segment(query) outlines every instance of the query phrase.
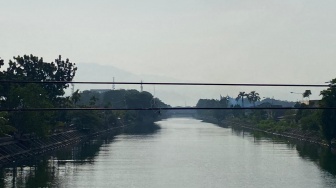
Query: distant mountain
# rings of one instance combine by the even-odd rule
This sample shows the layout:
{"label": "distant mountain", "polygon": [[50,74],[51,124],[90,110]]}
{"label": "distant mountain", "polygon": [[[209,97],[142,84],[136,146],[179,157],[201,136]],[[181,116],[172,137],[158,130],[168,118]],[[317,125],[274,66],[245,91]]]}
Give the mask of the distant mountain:
{"label": "distant mountain", "polygon": [[[188,80],[178,80],[173,78],[156,75],[135,74],[110,65],[103,65],[91,63],[77,63],[78,70],[75,77],[75,81],[86,81],[109,82],[113,82],[113,77],[116,82],[164,82],[193,82]],[[217,87],[184,86],[163,86],[143,85],[143,90],[151,93],[156,97],[160,98],[164,102],[172,106],[195,106],[197,102],[200,98],[220,99],[220,93],[225,94],[221,88]],[[82,91],[92,89],[112,89],[112,85],[76,84],[74,90],[78,89]],[[263,102],[270,102],[276,105],[289,106],[293,106],[296,102],[281,101],[279,100],[267,98],[255,104],[257,105]],[[140,85],[115,85],[115,89],[133,89],[140,90]],[[241,100],[237,101],[236,102],[235,97],[230,97],[230,104],[234,105],[237,104],[241,105]],[[244,99],[244,106],[246,107],[253,106],[247,99]],[[68,89],[66,94],[70,94],[70,89]]]}
{"label": "distant mountain", "polygon": [[[108,82],[113,82],[113,77],[116,82],[155,82],[184,82],[176,79],[162,76],[152,75],[136,74],[126,71],[120,69],[116,67],[109,65],[102,65],[91,63],[77,63],[78,70],[75,77],[75,81],[85,81]],[[197,101],[198,99],[192,97],[194,91],[189,91],[181,90],[181,87],[163,86],[143,85],[143,90],[152,93],[156,97],[160,98],[164,102],[173,106],[181,105],[185,105],[187,101]],[[82,91],[92,89],[112,89],[112,85],[83,84],[75,84],[75,90],[78,89]],[[140,90],[140,85],[115,85],[115,89],[133,89]],[[67,94],[70,94],[70,88],[67,92]]]}

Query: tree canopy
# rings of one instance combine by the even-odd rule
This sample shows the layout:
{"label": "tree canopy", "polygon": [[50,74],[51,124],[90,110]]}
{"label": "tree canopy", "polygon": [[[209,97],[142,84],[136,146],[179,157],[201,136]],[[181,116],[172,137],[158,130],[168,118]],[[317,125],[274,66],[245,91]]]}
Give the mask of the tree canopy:
{"label": "tree canopy", "polygon": [[[322,110],[321,118],[322,124],[322,131],[326,139],[329,143],[330,144],[333,139],[336,139],[336,110],[334,109],[326,109]],[[331,84],[329,88],[321,92],[322,97],[321,104],[319,104],[323,107],[336,107],[336,87],[333,85],[336,84],[336,78],[331,81]]]}
{"label": "tree canopy", "polygon": [[311,94],[311,90],[305,90],[305,91],[302,95],[303,98],[309,98],[309,97],[312,93]]}
{"label": "tree canopy", "polygon": [[247,98],[251,104],[252,101],[254,107],[255,107],[255,103],[258,101],[260,101],[261,97],[260,99],[259,93],[258,93],[255,91],[251,91],[251,92],[247,94]]}
{"label": "tree canopy", "polygon": [[[43,61],[43,59],[36,56],[30,55],[21,56],[13,57],[13,60],[10,60],[8,64],[9,66],[4,73],[6,79],[9,80],[39,81],[43,82],[46,81],[72,81],[75,75],[77,68],[74,63],[70,62],[69,59],[63,60],[60,55],[54,62],[48,63]],[[64,83],[60,83],[56,84],[44,84],[40,86],[45,90],[47,95],[51,101],[56,102],[57,97],[65,95],[64,89],[68,88],[70,84]]]}
{"label": "tree canopy", "polygon": [[[53,81],[72,81],[75,75],[77,68],[74,63],[71,63],[68,58],[64,61],[60,56],[53,62],[49,63],[42,60],[44,59],[33,55],[25,55],[21,56],[13,57],[13,60],[9,60],[7,69],[0,72],[0,76],[2,80],[15,81],[36,81],[40,82]],[[64,100],[63,96],[65,92],[64,90],[70,85],[66,83],[50,84],[46,83],[42,84],[34,83],[7,83],[0,86],[1,107],[12,108],[10,109],[31,108],[47,108],[58,107]],[[21,133],[36,133],[40,135],[46,135],[55,124],[57,122],[56,117],[53,112],[47,112],[12,112],[8,113],[8,121]],[[4,66],[4,61],[0,59],[0,66]]]}

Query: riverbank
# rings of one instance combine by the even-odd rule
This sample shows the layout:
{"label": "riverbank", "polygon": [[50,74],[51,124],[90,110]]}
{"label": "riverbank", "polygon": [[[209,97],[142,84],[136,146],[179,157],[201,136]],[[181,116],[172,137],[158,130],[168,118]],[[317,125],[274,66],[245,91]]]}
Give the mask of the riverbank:
{"label": "riverbank", "polygon": [[75,130],[71,130],[55,134],[49,136],[44,138],[24,136],[20,139],[10,138],[4,138],[0,139],[0,166],[10,163],[16,162],[25,159],[43,154],[49,152],[63,148],[85,140],[106,133],[114,133],[118,132],[119,127],[117,128],[112,128],[91,133],[83,131]]}
{"label": "riverbank", "polygon": [[[221,122],[223,127],[224,126],[234,126],[244,128],[251,130],[263,132],[265,133],[288,138],[301,140],[304,141],[317,144],[324,146],[328,146],[327,142],[316,132],[314,131],[304,131],[299,128],[294,128],[278,129],[264,129],[259,127],[256,123],[250,122],[245,121],[240,119],[231,119],[229,120],[225,120]],[[276,130],[278,131],[273,131]]]}
{"label": "riverbank", "polygon": [[116,136],[105,134],[71,146],[17,163],[7,165],[0,172],[0,187],[135,187],[224,187],[267,187],[271,184],[275,187],[331,187],[335,186],[336,163],[335,156],[331,155],[328,148],[302,141],[280,137],[240,128],[225,129],[218,126],[190,118],[170,118],[156,123],[162,128],[158,133],[148,134],[120,134]]}
{"label": "riverbank", "polygon": [[263,132],[268,134],[285,137],[287,138],[296,139],[312,143],[318,144],[324,146],[328,146],[328,143],[315,131],[304,131],[299,128],[288,127],[288,125],[286,128],[280,127],[275,127],[271,128],[266,126],[261,126],[254,122],[252,122],[245,120],[234,118],[227,119],[220,121],[212,117],[202,117],[198,116],[197,119],[199,119],[203,121],[204,122],[212,123],[217,125],[221,127],[225,127],[234,126],[243,128],[255,131]]}
{"label": "riverbank", "polygon": [[49,136],[44,138],[28,136],[29,135],[24,136],[19,139],[15,139],[14,137],[6,138],[0,138],[0,166],[15,162],[32,157],[41,155],[45,153],[57,150],[87,140],[91,139],[100,135],[107,134],[111,134],[116,135],[122,133],[143,133],[154,132],[160,128],[158,125],[152,122],[146,122],[130,122],[127,124],[122,123],[122,126],[114,127],[102,130],[91,132],[88,130],[77,130],[75,129],[53,134]]}

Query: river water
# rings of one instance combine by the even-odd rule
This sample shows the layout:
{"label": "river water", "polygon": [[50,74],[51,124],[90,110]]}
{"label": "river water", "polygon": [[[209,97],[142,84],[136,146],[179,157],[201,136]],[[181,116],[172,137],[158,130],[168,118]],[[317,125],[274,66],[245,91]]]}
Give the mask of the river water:
{"label": "river water", "polygon": [[307,143],[264,135],[245,131],[241,129],[225,128],[190,118],[170,118],[156,123],[162,128],[155,132],[144,134],[123,134],[113,137],[103,137],[68,148],[22,164],[16,164],[2,169],[0,186],[7,187],[147,187],[222,187],[306,187],[336,187],[336,157],[325,148]]}

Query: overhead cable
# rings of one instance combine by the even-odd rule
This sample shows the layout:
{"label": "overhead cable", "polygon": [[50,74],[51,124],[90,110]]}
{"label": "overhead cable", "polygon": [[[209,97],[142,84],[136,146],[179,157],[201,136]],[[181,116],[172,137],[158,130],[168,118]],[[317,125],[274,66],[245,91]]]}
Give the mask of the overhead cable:
{"label": "overhead cable", "polygon": [[166,85],[187,86],[252,86],[265,87],[269,86],[276,87],[327,87],[334,86],[331,84],[271,84],[263,83],[265,84],[249,83],[206,83],[184,82],[104,82],[82,81],[33,81],[11,80],[0,80],[0,83],[7,84],[16,84],[14,83],[21,84],[29,83],[42,84],[103,84],[107,84],[128,85]]}
{"label": "overhead cable", "polygon": [[0,109],[0,111],[16,112],[37,111],[78,111],[83,110],[87,111],[87,110],[108,111],[153,111],[184,110],[292,110],[290,109],[297,110],[310,110],[329,109],[336,109],[336,107],[303,107],[305,108],[299,107],[255,107],[251,108],[249,107],[231,108],[225,107],[221,108],[203,107],[205,108],[195,107],[182,107],[160,108],[90,108],[84,107],[82,108],[18,108],[14,109],[4,108]]}

